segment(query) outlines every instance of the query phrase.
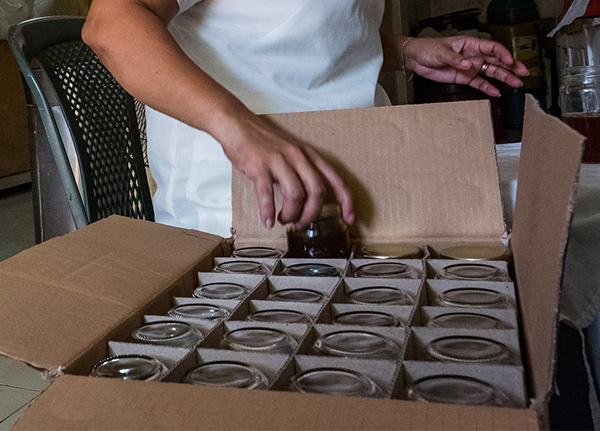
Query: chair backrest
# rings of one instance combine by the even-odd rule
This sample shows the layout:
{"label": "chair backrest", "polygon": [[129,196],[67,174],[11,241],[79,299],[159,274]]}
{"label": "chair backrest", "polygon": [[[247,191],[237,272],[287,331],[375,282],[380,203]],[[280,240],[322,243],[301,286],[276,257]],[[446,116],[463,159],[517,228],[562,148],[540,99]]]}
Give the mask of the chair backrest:
{"label": "chair backrest", "polygon": [[[154,215],[137,120],[135,100],[121,87],[95,54],[81,39],[81,30],[85,19],[72,17],[46,17],[25,21],[12,27],[9,32],[9,43],[38,108],[77,228],[113,214],[154,221]],[[32,70],[32,61],[36,61],[46,78],[42,81]],[[48,100],[58,100],[57,106],[51,106]]]}

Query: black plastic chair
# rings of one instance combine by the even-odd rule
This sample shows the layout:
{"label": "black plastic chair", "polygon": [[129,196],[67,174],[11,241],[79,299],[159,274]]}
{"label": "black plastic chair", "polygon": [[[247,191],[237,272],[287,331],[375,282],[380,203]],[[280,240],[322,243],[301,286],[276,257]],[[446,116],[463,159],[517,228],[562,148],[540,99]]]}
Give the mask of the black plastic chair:
{"label": "black plastic chair", "polygon": [[[46,17],[25,21],[12,27],[9,32],[9,43],[37,106],[67,197],[76,229],[113,214],[154,221],[154,215],[137,120],[135,100],[117,82],[94,53],[81,39],[81,30],[85,19],[76,17]],[[44,78],[32,72],[33,64],[39,65]],[[59,101],[50,105],[49,100]]]}

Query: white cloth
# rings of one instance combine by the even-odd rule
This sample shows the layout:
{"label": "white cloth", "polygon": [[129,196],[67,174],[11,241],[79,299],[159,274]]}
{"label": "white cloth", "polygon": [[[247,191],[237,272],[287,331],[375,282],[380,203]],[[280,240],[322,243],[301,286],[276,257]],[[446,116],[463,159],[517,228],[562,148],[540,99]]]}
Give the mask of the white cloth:
{"label": "white cloth", "polygon": [[[187,55],[206,72],[258,114],[350,108],[389,104],[389,100],[377,82],[383,58],[379,30],[384,8],[384,0],[179,0],[180,11],[168,28]],[[208,135],[153,110],[147,109],[149,166],[157,185],[154,206],[158,222],[229,236],[231,223],[231,166],[218,143]]]}

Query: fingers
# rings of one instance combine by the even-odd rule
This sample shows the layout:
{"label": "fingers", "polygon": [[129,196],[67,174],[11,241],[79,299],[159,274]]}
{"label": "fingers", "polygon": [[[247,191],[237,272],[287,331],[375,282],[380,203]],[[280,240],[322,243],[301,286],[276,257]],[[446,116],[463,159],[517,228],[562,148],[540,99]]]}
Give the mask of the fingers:
{"label": "fingers", "polygon": [[353,224],[355,218],[352,195],[345,184],[343,180],[331,166],[323,160],[319,154],[311,146],[306,150],[311,156],[312,160],[314,160],[315,166],[325,178],[328,182],[337,200],[340,204],[342,208],[342,213],[345,221],[349,224]]}
{"label": "fingers", "polygon": [[264,226],[270,229],[274,226],[275,215],[274,184],[278,184],[282,197],[281,208],[276,219],[282,224],[293,223],[297,230],[306,227],[318,217],[327,195],[329,188],[341,204],[344,218],[348,223],[352,223],[354,219],[353,205],[351,195],[341,178],[329,164],[324,161],[316,149],[308,145],[290,145],[283,150],[272,154],[263,154],[260,158],[262,162],[249,171],[248,175],[254,183],[261,220]]}
{"label": "fingers", "polygon": [[500,91],[496,87],[486,80],[477,74],[468,84],[471,87],[479,90],[492,97],[498,97],[501,95]]}
{"label": "fingers", "polygon": [[519,87],[523,85],[523,82],[517,77],[502,67],[498,65],[488,62],[488,66],[484,74],[488,77],[507,84],[513,87]]}

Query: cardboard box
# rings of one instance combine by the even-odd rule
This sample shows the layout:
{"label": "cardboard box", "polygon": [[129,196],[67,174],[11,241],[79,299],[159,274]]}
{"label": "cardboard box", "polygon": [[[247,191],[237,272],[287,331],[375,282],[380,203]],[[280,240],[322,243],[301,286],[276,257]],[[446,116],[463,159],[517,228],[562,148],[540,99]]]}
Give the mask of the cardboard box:
{"label": "cardboard box", "polygon": [[[528,408],[499,408],[433,404],[394,399],[370,399],[302,394],[279,391],[249,391],[200,387],[175,383],[122,381],[87,377],[92,365],[109,355],[108,341],[125,341],[133,329],[143,324],[143,316],[165,314],[173,305],[174,297],[189,297],[198,283],[198,271],[211,271],[214,258],[231,255],[231,243],[213,235],[114,216],[63,237],[52,239],[0,263],[0,352],[38,368],[54,380],[17,422],[14,429],[518,429],[547,428],[547,405],[553,386],[558,302],[564,254],[582,150],[583,137],[544,113],[528,98],[513,230],[510,239],[514,259],[524,367],[527,380]],[[499,243],[508,239],[503,220],[491,121],[487,101],[272,115],[270,120],[322,148],[355,192],[357,221],[351,232],[355,241],[403,241],[428,245],[435,249],[463,241],[483,241]],[[285,245],[283,227],[267,233],[260,223],[252,185],[234,174],[234,220],[237,247],[246,244]],[[417,369],[405,369],[408,379]]]}

